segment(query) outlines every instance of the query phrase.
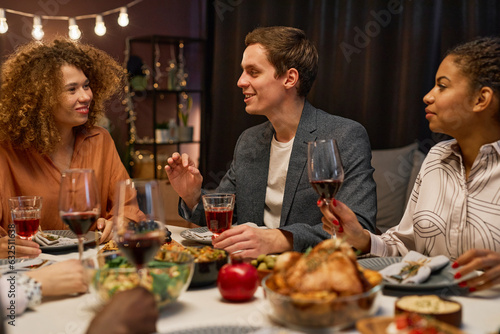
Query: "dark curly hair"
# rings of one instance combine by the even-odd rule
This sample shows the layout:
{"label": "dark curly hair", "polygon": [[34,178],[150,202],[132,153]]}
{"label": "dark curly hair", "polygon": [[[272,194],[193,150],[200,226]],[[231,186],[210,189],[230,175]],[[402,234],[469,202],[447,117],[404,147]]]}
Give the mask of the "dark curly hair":
{"label": "dark curly hair", "polygon": [[3,64],[1,72],[0,101],[0,142],[9,142],[15,147],[21,149],[33,149],[42,154],[47,155],[51,153],[56,145],[60,140],[60,136],[55,124],[53,112],[58,105],[63,88],[62,66],[71,65],[81,70],[89,80],[89,85],[93,94],[93,99],[91,103],[87,122],[79,127],[76,131],[91,128],[105,111],[105,102],[117,93],[123,90],[125,82],[125,71],[110,55],[92,46],[62,38],[57,38],[49,42],[34,41],[19,47]]}
{"label": "dark curly hair", "polygon": [[253,44],[259,43],[266,49],[269,62],[275,67],[277,77],[282,76],[289,68],[295,68],[299,74],[298,95],[305,97],[309,92],[316,78],[318,70],[318,53],[315,47],[307,38],[304,31],[296,28],[280,26],[266,27],[257,28],[246,35],[245,42],[246,46]]}
{"label": "dark curly hair", "polygon": [[469,79],[471,84],[471,88],[475,90],[485,86],[492,88],[496,95],[500,95],[500,38],[496,37],[483,37],[469,42],[458,45],[447,51],[446,56],[453,56],[453,61],[459,68]]}

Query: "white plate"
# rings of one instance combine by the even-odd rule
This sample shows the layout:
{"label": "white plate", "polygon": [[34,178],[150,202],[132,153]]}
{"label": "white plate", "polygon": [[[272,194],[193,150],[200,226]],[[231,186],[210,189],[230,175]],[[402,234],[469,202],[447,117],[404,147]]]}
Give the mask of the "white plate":
{"label": "white plate", "polygon": [[[454,278],[455,271],[451,268],[451,262],[443,268],[435,272],[433,272],[427,280],[418,284],[395,284],[384,281],[384,288],[396,290],[415,291],[440,289],[447,288],[460,290],[457,284],[458,283]],[[376,258],[370,258],[358,259],[358,263],[365,268],[377,271],[381,270],[392,264],[401,262],[402,257],[380,257]]]}
{"label": "white plate", "polygon": [[[49,246],[41,246],[40,244],[40,249],[45,253],[65,251],[69,251],[78,250],[78,244],[76,241],[75,244],[71,244],[57,245],[57,244]],[[42,232],[58,235],[60,236],[77,240],[76,235],[70,230],[46,230]],[[84,246],[95,243],[95,231],[89,231],[84,237]]]}
{"label": "white plate", "polygon": [[237,333],[238,334],[302,334],[297,332],[278,327],[272,327],[262,328],[246,326],[232,326],[229,325],[225,326],[210,326],[193,328],[189,329],[179,330],[168,332],[163,333],[166,334],[233,334]]}
{"label": "white plate", "polygon": [[180,233],[180,237],[181,236],[186,239],[194,241],[205,244],[212,245],[212,234],[208,229],[207,227],[200,227],[198,228],[194,228],[185,230]]}

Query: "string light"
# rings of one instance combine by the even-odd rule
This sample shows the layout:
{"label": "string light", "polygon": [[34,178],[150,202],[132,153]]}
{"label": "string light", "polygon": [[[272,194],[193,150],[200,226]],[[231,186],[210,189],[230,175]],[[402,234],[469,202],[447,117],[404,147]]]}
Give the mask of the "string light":
{"label": "string light", "polygon": [[101,36],[105,35],[106,31],[106,27],[104,23],[102,15],[97,15],[96,18],[96,24],[94,30],[96,34],[96,35]]}
{"label": "string light", "polygon": [[8,26],[5,15],[5,10],[2,8],[0,8],[0,33],[4,33],[7,32],[8,28]]}
{"label": "string light", "polygon": [[81,31],[80,31],[78,26],[76,23],[76,19],[74,18],[70,18],[69,21],[69,32],[68,34],[70,38],[74,40],[78,40],[81,36]]}
{"label": "string light", "polygon": [[37,40],[41,40],[43,38],[44,34],[44,32],[42,28],[41,20],[40,16],[35,16],[33,20],[33,27],[32,34],[33,38]]}
{"label": "string light", "polygon": [[98,36],[102,36],[106,34],[106,28],[103,17],[115,13],[119,13],[118,20],[118,24],[123,27],[127,26],[129,24],[128,9],[129,8],[143,1],[144,0],[135,0],[124,6],[120,7],[97,14],[82,15],[73,17],[63,16],[38,15],[4,8],[0,8],[0,34],[3,34],[7,32],[8,28],[6,13],[9,13],[27,17],[33,17],[33,24],[32,35],[34,39],[41,40],[44,35],[42,23],[42,20],[64,20],[68,21],[69,29],[68,34],[71,39],[79,39],[81,36],[81,32],[76,22],[77,20],[90,19],[95,19],[96,24],[94,30]]}
{"label": "string light", "polygon": [[127,7],[121,7],[120,9],[120,13],[118,19],[118,24],[123,27],[127,26],[129,24],[129,20],[127,11]]}

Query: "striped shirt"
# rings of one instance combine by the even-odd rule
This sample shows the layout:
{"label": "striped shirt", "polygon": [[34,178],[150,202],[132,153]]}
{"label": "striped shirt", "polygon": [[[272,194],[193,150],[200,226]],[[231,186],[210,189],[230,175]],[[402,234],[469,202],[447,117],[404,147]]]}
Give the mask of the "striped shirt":
{"label": "striped shirt", "polygon": [[379,256],[404,256],[410,249],[428,256],[444,255],[454,260],[469,249],[489,249],[500,253],[500,141],[485,145],[481,147],[467,179],[459,147],[455,139],[436,144],[429,152],[420,170],[404,215],[399,225],[392,228],[380,236],[371,234],[371,254]]}

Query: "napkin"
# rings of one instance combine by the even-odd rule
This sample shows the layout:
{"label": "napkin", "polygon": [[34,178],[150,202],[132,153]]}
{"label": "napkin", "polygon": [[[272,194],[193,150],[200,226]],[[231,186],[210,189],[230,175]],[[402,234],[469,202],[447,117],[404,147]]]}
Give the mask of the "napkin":
{"label": "napkin", "polygon": [[425,281],[430,276],[432,272],[441,268],[449,263],[449,259],[443,255],[432,257],[428,257],[414,251],[410,251],[402,260],[401,262],[393,264],[378,272],[382,275],[384,279],[392,283],[399,284],[417,284]]}
{"label": "napkin", "polygon": [[44,246],[61,246],[78,244],[78,239],[74,238],[70,238],[59,236],[55,234],[47,233],[38,233],[33,237],[33,241],[37,242],[39,245]]}

